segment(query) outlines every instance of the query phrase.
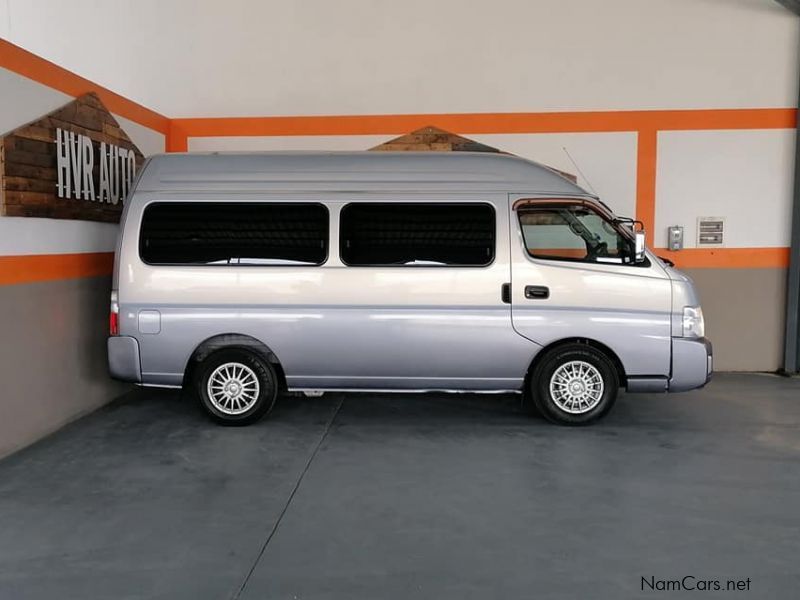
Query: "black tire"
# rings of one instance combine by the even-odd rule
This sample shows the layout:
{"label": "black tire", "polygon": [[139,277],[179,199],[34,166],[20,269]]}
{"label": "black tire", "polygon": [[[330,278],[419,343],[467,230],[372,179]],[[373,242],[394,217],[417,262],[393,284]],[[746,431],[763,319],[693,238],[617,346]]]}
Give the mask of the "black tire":
{"label": "black tire", "polygon": [[[230,426],[240,426],[252,424],[265,416],[273,409],[278,393],[278,378],[272,365],[260,355],[248,349],[240,348],[227,348],[212,353],[197,367],[194,387],[203,409],[210,418],[219,424]],[[243,382],[245,389],[254,392],[257,388],[258,394],[252,393],[254,400],[246,395],[214,401],[209,392],[209,380],[223,365],[236,366],[235,371],[229,366],[227,372],[235,375],[226,380],[230,383],[239,382],[240,387]],[[212,388],[217,388],[216,398],[220,397],[219,381],[224,369],[218,375]],[[251,384],[253,377],[257,380],[257,386]],[[237,379],[235,373],[242,373]]]}
{"label": "black tire", "polygon": [[[549,421],[563,425],[586,425],[596,421],[606,415],[611,409],[616,401],[619,388],[619,377],[615,366],[606,354],[589,345],[576,343],[569,343],[552,349],[537,362],[529,380],[529,394],[537,411]],[[579,393],[575,396],[556,398],[551,391],[551,381],[554,375],[561,367],[565,368],[560,372],[567,377],[567,383],[562,379],[554,383],[554,388],[568,390],[573,382],[584,386],[578,387]],[[565,374],[572,369],[583,370],[583,376],[573,376]],[[602,383],[602,394],[597,382],[598,378]],[[597,391],[596,396],[591,390]],[[589,390],[588,394],[582,391]]]}

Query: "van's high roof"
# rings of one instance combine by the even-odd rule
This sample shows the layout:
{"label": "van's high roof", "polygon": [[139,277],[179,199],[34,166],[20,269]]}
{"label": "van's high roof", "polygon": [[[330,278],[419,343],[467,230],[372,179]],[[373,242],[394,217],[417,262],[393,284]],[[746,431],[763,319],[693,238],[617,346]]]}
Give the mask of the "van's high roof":
{"label": "van's high roof", "polygon": [[547,166],[506,154],[461,152],[366,152],[345,152],[179,153],[155,155],[148,160],[140,175],[136,192],[229,191],[331,191],[335,192],[360,191],[494,191],[595,197]]}

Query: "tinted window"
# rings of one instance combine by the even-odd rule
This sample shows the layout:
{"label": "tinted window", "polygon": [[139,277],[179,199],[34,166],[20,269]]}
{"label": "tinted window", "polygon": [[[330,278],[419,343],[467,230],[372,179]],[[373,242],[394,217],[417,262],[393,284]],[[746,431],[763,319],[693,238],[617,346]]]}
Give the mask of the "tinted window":
{"label": "tinted window", "polygon": [[552,207],[520,208],[519,219],[526,247],[530,255],[539,258],[543,258],[592,262],[629,263],[632,257],[632,242],[601,216],[591,210],[581,206],[560,206]]}
{"label": "tinted window", "polygon": [[341,211],[340,248],[342,261],[346,264],[356,266],[387,265],[396,266],[484,266],[493,262],[495,242],[495,216],[493,207],[485,204],[436,204],[406,203],[376,204],[360,203],[345,206]]}
{"label": "tinted window", "polygon": [[143,218],[140,239],[140,254],[143,261],[152,264],[216,265],[314,265],[324,263],[328,250],[329,222],[327,209],[319,204],[281,203],[158,203],[146,207]]}

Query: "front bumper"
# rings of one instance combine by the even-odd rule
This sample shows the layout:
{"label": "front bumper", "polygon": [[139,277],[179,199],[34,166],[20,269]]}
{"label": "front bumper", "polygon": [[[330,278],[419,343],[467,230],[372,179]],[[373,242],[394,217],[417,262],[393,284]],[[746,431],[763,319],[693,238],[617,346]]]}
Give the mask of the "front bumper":
{"label": "front bumper", "polygon": [[141,367],[138,341],[134,338],[129,336],[114,336],[108,338],[107,344],[109,368],[110,373],[113,378],[123,381],[137,383],[141,383]]}
{"label": "front bumper", "polygon": [[705,338],[672,338],[672,374],[669,381],[668,390],[672,392],[680,392],[702,387],[711,379],[713,372],[713,350],[710,341]]}

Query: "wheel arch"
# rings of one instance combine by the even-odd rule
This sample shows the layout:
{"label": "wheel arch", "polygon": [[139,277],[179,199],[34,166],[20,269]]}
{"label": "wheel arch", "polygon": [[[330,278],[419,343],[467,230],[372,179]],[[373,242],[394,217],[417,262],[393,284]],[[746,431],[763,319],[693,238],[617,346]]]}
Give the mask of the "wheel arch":
{"label": "wheel arch", "polygon": [[608,346],[594,339],[583,337],[572,337],[556,340],[542,347],[533,358],[526,374],[524,388],[527,391],[531,375],[538,364],[552,351],[563,345],[574,344],[580,344],[589,346],[601,352],[611,361],[614,366],[618,376],[620,386],[627,387],[627,376],[623,364],[616,353]]}
{"label": "wheel arch", "polygon": [[210,355],[219,350],[234,348],[245,348],[258,354],[274,367],[279,379],[279,385],[286,389],[286,377],[281,363],[274,351],[263,342],[249,335],[236,333],[216,334],[206,339],[195,348],[185,365],[183,382],[184,386],[192,381],[197,366]]}

